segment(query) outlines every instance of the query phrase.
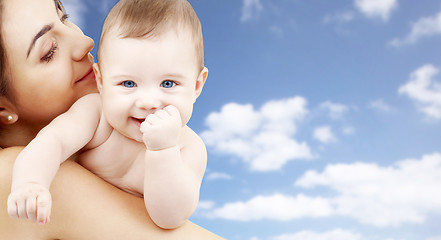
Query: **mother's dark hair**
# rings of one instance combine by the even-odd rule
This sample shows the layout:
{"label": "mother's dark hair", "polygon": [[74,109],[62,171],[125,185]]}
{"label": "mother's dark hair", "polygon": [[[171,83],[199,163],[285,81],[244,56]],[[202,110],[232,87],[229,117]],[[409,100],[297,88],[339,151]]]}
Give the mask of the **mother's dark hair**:
{"label": "mother's dark hair", "polygon": [[0,0],[0,97],[8,95],[8,81],[6,71],[6,62],[7,60],[6,53],[3,41],[3,32],[2,28],[3,18],[3,0]]}

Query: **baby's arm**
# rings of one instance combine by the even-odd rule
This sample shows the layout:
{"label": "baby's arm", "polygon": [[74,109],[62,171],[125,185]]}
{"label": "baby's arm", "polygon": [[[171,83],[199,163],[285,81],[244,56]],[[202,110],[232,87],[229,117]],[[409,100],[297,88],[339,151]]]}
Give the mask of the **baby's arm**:
{"label": "baby's arm", "polygon": [[13,218],[23,218],[43,224],[49,222],[51,206],[51,197],[49,191],[49,187],[61,163],[88,143],[93,136],[99,122],[101,111],[99,95],[95,94],[91,94],[81,98],[65,113],[57,117],[47,126],[41,130],[38,134],[19,155],[14,163],[11,191],[8,200],[8,214]]}
{"label": "baby's arm", "polygon": [[221,240],[221,238],[198,226],[188,221],[180,228],[170,231],[165,231],[156,226],[146,212],[143,200],[118,189],[72,161],[63,162],[51,185],[50,189],[53,194],[53,206],[51,218],[51,223],[44,226],[39,226],[28,221],[15,221],[8,216],[5,210],[10,188],[13,164],[22,147],[11,147],[0,151],[0,210],[0,239],[5,240],[30,239],[34,240],[63,239],[122,240],[149,239],[174,240],[179,239],[204,240]]}
{"label": "baby's arm", "polygon": [[[173,106],[168,106],[163,110],[157,111],[155,114],[149,115],[141,126],[141,130],[144,134],[144,140],[147,148],[145,160],[144,197],[146,207],[153,221],[159,226],[163,228],[175,228],[180,226],[189,218],[196,208],[199,198],[199,192],[202,179],[206,165],[206,151],[205,146],[201,139],[191,130],[187,126],[182,127],[181,119],[178,110]],[[178,142],[183,142],[184,146],[179,146]]]}

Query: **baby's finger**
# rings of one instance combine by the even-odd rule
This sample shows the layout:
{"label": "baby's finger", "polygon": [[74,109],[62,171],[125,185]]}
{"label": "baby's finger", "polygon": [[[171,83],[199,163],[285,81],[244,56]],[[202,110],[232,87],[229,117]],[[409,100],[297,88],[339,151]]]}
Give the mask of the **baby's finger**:
{"label": "baby's finger", "polygon": [[143,129],[144,129],[150,125],[151,125],[151,124],[145,121],[143,122],[142,122],[140,126],[140,130],[143,131]]}
{"label": "baby's finger", "polygon": [[25,200],[21,200],[21,199],[16,201],[17,209],[18,218],[22,219],[26,219],[27,217],[26,208],[26,204]]}
{"label": "baby's finger", "polygon": [[32,221],[33,222],[35,222],[37,217],[37,208],[36,199],[35,197],[31,197],[26,200],[26,210],[28,219]]}
{"label": "baby's finger", "polygon": [[155,114],[158,118],[163,119],[167,119],[165,118],[169,117],[169,113],[162,109],[157,111],[156,110]]}
{"label": "baby's finger", "polygon": [[37,199],[37,222],[40,224],[44,224],[48,223],[51,210],[51,198],[50,194],[41,194]]}
{"label": "baby's finger", "polygon": [[169,105],[165,107],[164,110],[169,114],[172,116],[180,116],[178,109],[176,107],[172,105]]}
{"label": "baby's finger", "polygon": [[160,118],[154,114],[151,114],[147,116],[145,120],[145,122],[147,122],[151,124],[152,125],[153,125],[161,120],[160,119]]}
{"label": "baby's finger", "polygon": [[8,204],[7,202],[8,210],[8,215],[12,218],[18,218],[18,212],[16,203],[15,198],[10,195],[8,199]]}
{"label": "baby's finger", "polygon": [[141,123],[140,127],[140,131],[143,133],[145,133],[150,128],[152,124],[148,122],[145,121]]}

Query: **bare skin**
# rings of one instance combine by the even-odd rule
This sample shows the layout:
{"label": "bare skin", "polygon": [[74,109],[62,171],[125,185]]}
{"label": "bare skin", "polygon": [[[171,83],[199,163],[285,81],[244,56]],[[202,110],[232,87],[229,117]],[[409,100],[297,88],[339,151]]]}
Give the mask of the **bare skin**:
{"label": "bare skin", "polygon": [[[149,217],[145,208],[143,199],[122,191],[99,178],[74,162],[66,161],[61,166],[50,188],[53,198],[51,223],[43,226],[26,220],[14,220],[9,217],[6,211],[0,211],[0,239],[30,239],[34,240],[61,239],[116,239],[135,239],[195,239],[222,239],[222,238],[188,221],[178,229],[170,230],[165,230],[157,227]],[[1,208],[6,209],[7,196],[10,190],[13,164],[22,147],[12,147],[0,151],[0,195]],[[97,213],[93,215],[89,215],[90,210]]]}
{"label": "bare skin", "polygon": [[79,163],[100,177],[126,191],[144,197],[146,207],[153,221],[159,226],[167,229],[179,227],[189,218],[196,208],[199,197],[199,191],[207,160],[205,146],[200,137],[186,125],[191,116],[193,104],[201,92],[208,73],[206,67],[199,72],[197,66],[191,41],[191,35],[187,29],[179,31],[179,35],[172,30],[168,30],[155,40],[137,39],[121,39],[116,35],[108,34],[105,40],[112,43],[111,53],[106,54],[119,61],[113,64],[108,59],[102,75],[96,70],[97,81],[101,94],[90,94],[77,101],[70,110],[59,116],[41,131],[19,156],[13,171],[12,191],[8,203],[8,214],[14,218],[25,218],[44,225],[50,221],[51,199],[49,185],[60,163],[80,149]]}

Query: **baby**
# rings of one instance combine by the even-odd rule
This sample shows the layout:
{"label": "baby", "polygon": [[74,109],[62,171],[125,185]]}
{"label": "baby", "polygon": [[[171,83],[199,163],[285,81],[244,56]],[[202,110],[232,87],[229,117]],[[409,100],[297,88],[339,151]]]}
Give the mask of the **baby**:
{"label": "baby", "polygon": [[198,203],[200,186],[205,171],[207,156],[205,146],[200,137],[186,125],[191,116],[194,103],[202,91],[208,72],[204,65],[202,30],[198,17],[189,3],[185,0],[121,0],[111,10],[104,23],[98,54],[99,63],[93,66],[100,94],[90,94],[78,100],[69,110],[52,121],[19,155],[14,166],[11,193],[8,200],[8,214],[14,218],[25,218],[43,224],[48,223],[51,209],[51,198],[49,187],[61,163],[78,151],[77,162],[112,184],[126,191],[144,198],[146,208],[153,221],[161,228],[175,228],[183,224],[194,211]]}

